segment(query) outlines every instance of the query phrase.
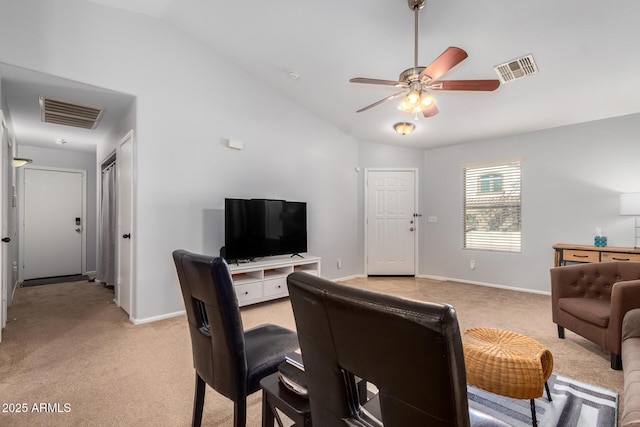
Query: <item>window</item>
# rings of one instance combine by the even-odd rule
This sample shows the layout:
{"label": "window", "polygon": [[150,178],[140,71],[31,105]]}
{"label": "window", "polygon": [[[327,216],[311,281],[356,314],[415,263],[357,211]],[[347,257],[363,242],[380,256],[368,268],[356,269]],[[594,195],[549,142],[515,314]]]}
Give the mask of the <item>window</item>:
{"label": "window", "polygon": [[464,199],[464,248],[471,249],[491,250],[511,252],[521,252],[521,159],[511,159],[493,163],[473,164],[463,166]]}

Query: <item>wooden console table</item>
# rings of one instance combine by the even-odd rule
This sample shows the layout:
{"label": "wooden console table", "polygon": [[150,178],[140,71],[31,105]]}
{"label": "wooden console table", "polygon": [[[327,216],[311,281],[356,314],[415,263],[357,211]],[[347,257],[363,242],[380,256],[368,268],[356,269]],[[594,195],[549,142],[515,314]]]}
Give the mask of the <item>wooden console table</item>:
{"label": "wooden console table", "polygon": [[633,261],[640,262],[640,249],[619,247],[601,247],[582,245],[557,244],[552,247],[555,249],[554,267],[565,265],[567,261],[574,262],[588,263],[614,261]]}

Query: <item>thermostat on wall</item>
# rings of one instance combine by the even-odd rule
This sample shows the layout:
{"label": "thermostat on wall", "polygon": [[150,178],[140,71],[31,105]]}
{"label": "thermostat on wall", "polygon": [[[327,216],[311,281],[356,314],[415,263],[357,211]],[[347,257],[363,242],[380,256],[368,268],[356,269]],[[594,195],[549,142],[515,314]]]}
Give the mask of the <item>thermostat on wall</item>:
{"label": "thermostat on wall", "polygon": [[227,143],[228,147],[231,148],[239,150],[242,150],[244,146],[244,143],[241,141],[229,139]]}

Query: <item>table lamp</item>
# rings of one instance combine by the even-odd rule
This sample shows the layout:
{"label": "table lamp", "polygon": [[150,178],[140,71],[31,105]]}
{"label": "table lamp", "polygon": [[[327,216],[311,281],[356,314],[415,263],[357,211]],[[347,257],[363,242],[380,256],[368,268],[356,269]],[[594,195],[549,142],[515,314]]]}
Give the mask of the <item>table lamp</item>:
{"label": "table lamp", "polygon": [[620,195],[620,201],[619,205],[620,211],[620,215],[630,215],[635,216],[635,237],[634,244],[635,248],[640,248],[640,193],[628,193]]}

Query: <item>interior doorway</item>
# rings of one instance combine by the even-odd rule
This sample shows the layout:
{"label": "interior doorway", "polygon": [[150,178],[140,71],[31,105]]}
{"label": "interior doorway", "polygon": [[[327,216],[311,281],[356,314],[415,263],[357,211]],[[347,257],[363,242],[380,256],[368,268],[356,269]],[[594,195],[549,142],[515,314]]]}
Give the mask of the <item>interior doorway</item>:
{"label": "interior doorway", "polygon": [[417,269],[418,226],[418,198],[417,169],[365,169],[365,266],[367,275],[392,275],[415,276]]}

